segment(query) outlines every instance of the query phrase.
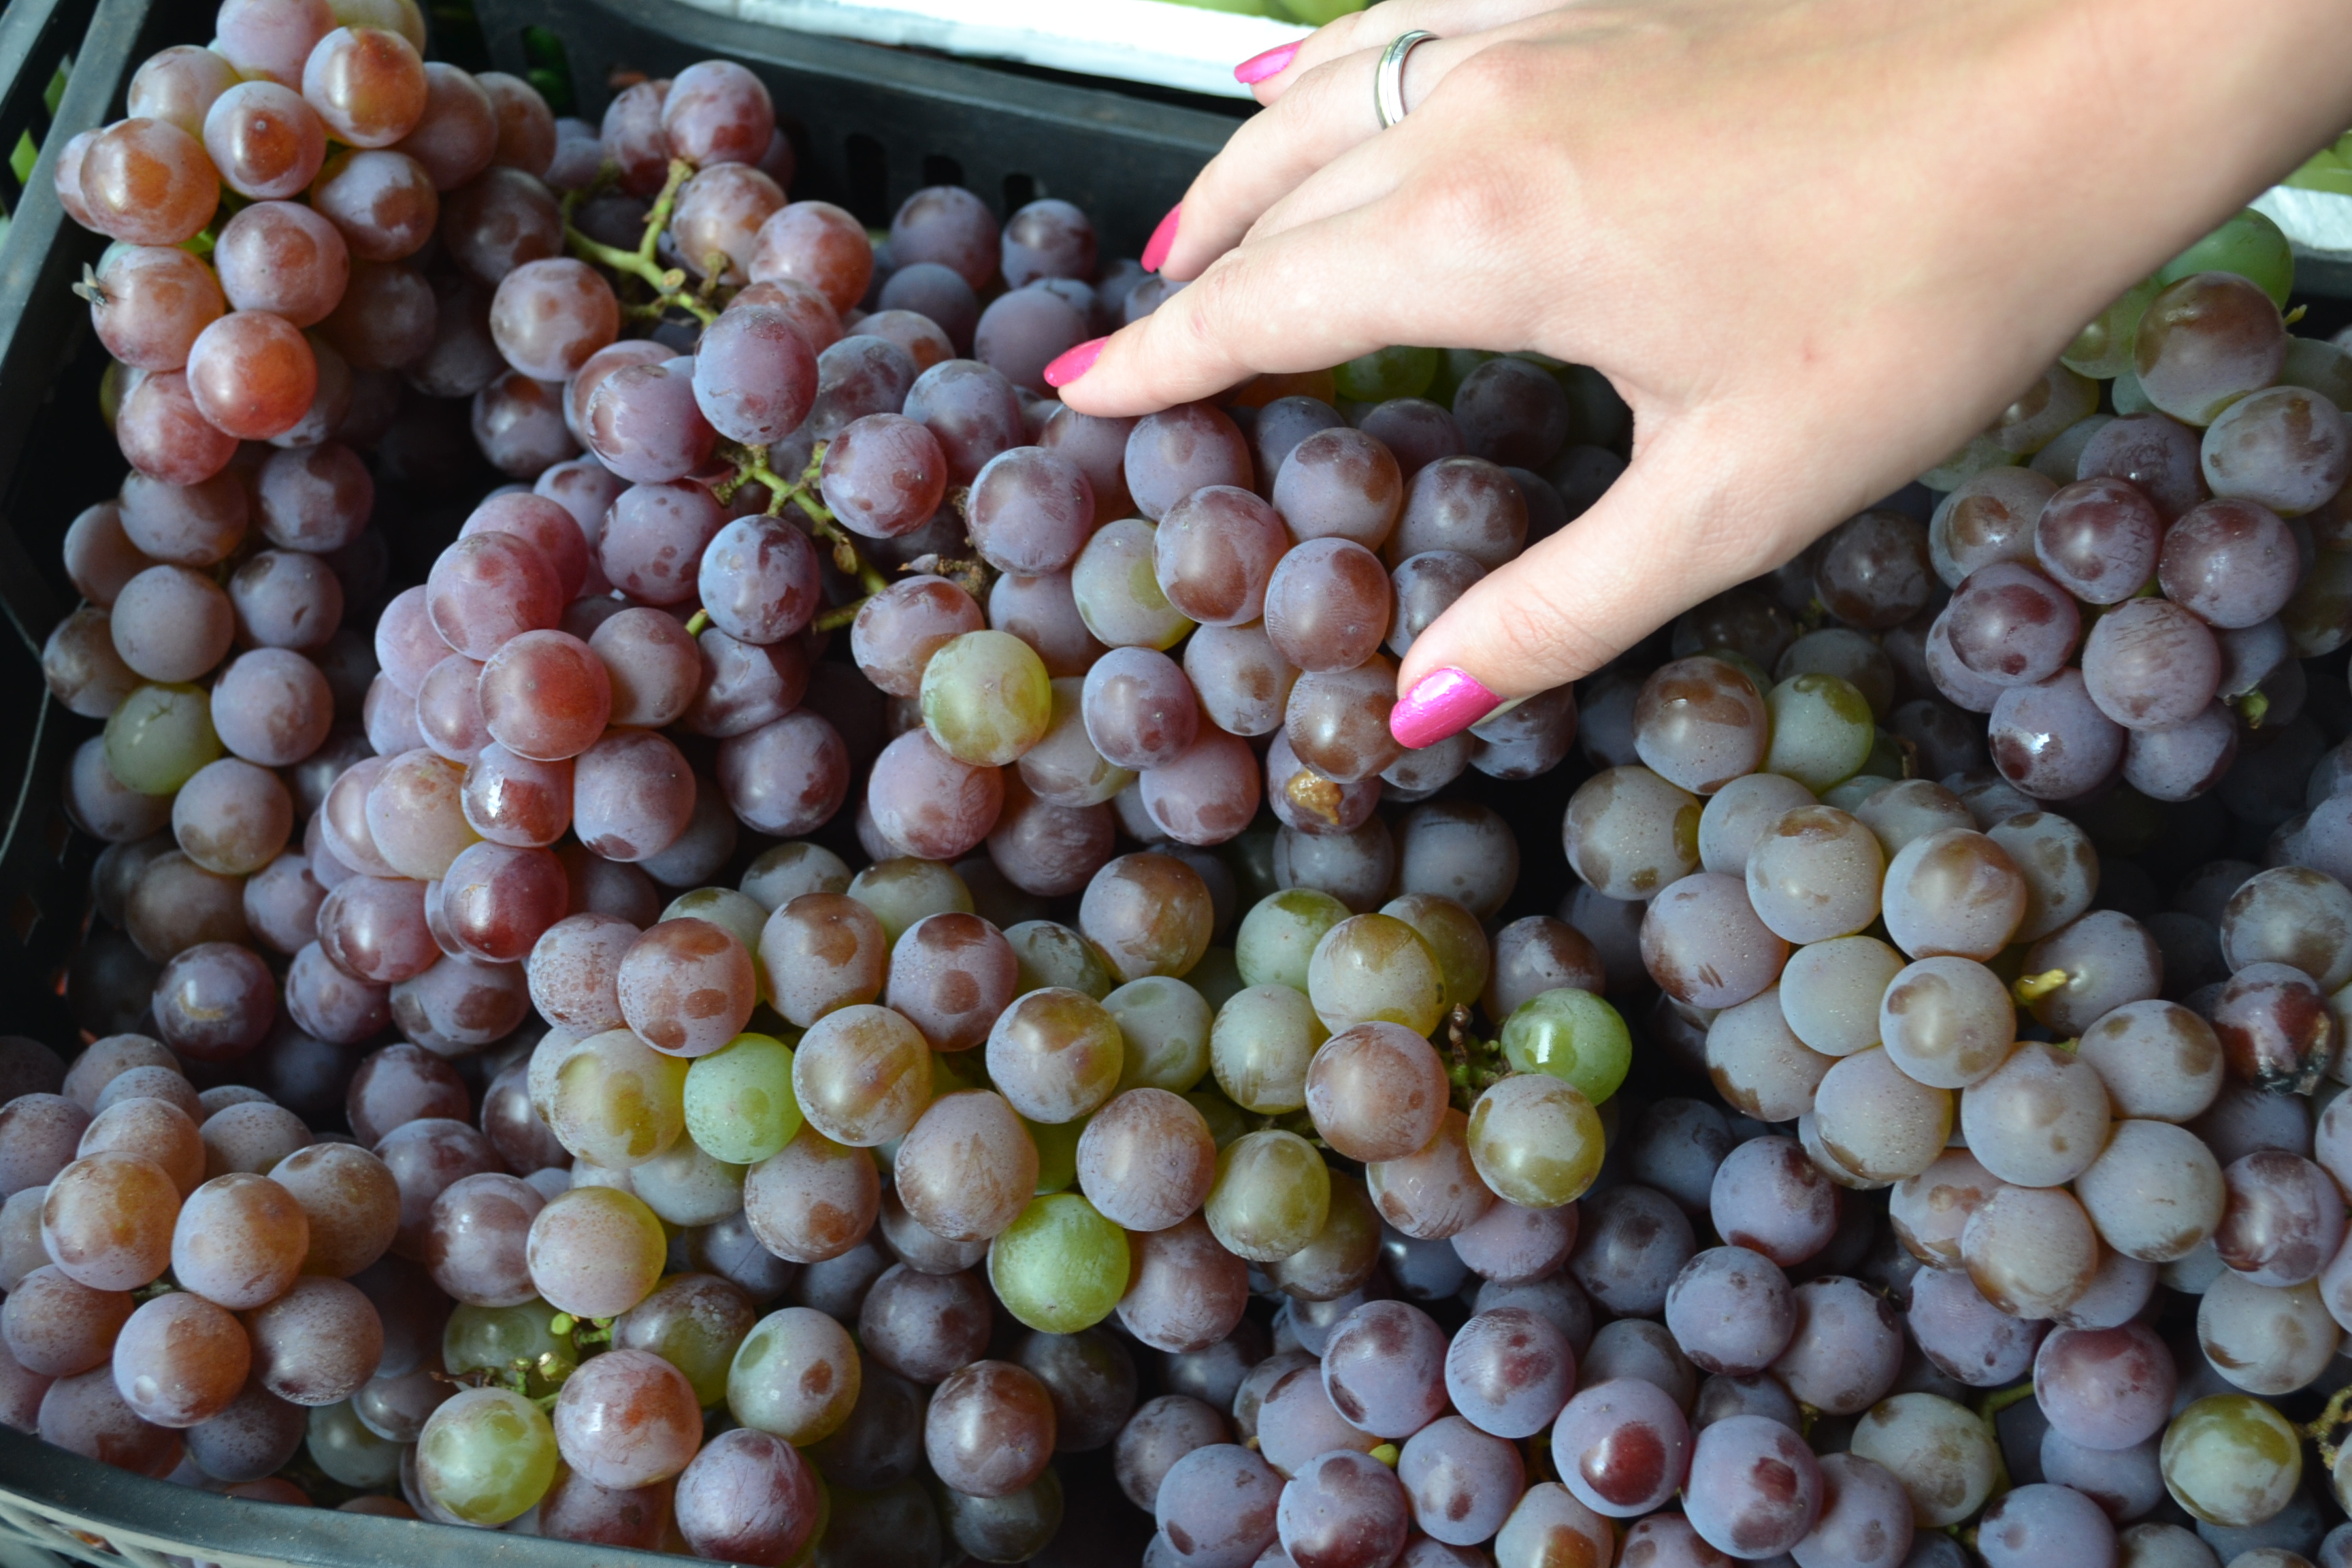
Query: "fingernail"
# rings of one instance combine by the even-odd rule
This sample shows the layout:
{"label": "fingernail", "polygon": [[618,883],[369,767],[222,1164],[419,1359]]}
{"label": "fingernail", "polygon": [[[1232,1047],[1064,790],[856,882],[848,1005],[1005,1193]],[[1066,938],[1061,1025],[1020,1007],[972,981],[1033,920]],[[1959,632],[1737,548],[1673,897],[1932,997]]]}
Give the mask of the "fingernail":
{"label": "fingernail", "polygon": [[1142,253],[1140,264],[1147,272],[1157,273],[1166,260],[1177,233],[1181,209],[1181,202],[1165,215],[1152,233]]}
{"label": "fingernail", "polygon": [[1092,368],[1108,340],[1104,337],[1084,342],[1054,359],[1043,371],[1043,378],[1049,385],[1058,388],[1078,380]]}
{"label": "fingernail", "polygon": [[1459,668],[1444,668],[1425,674],[1392,709],[1390,725],[1394,739],[1411,750],[1437,743],[1478,721],[1497,707],[1501,700],[1476,679]]}
{"label": "fingernail", "polygon": [[1297,53],[1304,40],[1297,40],[1261,53],[1244,61],[1234,68],[1234,75],[1237,81],[1245,85],[1254,85],[1278,75],[1287,68]]}

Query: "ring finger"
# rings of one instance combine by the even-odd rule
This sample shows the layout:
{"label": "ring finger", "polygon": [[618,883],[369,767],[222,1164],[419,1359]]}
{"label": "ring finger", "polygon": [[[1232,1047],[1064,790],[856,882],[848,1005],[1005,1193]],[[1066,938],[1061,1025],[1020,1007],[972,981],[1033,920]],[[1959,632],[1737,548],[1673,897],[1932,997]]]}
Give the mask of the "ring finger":
{"label": "ring finger", "polygon": [[1285,96],[1307,73],[1328,62],[1367,49],[1378,50],[1405,31],[1424,30],[1444,37],[1461,37],[1559,8],[1559,0],[1384,0],[1379,4],[1336,19],[1302,40],[1286,59],[1274,50],[1244,64],[1248,67],[1276,66],[1276,69],[1250,82],[1261,103],[1270,105]]}

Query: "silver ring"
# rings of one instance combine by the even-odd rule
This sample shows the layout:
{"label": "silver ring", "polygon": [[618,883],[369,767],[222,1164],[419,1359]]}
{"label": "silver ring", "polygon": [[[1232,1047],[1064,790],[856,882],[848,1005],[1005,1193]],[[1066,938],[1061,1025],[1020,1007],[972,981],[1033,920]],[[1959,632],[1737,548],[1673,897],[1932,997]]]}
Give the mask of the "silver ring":
{"label": "silver ring", "polygon": [[1402,76],[1408,56],[1417,46],[1437,36],[1425,30],[1411,30],[1398,36],[1386,47],[1377,66],[1375,79],[1375,107],[1381,129],[1391,128],[1404,118],[1407,111],[1403,99]]}

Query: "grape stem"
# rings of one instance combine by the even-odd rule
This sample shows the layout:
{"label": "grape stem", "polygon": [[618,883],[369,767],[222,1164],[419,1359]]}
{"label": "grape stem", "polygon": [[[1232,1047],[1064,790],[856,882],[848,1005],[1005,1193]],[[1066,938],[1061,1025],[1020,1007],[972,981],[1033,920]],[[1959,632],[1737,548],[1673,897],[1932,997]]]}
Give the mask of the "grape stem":
{"label": "grape stem", "polygon": [[2019,1004],[2027,1006],[2069,984],[2071,976],[2064,969],[2053,969],[2033,974],[2021,975],[2013,984],[2012,991]]}
{"label": "grape stem", "polygon": [[706,299],[718,275],[700,289],[689,288],[686,271],[680,268],[663,268],[655,258],[660,234],[667,227],[681,186],[695,172],[693,164],[683,159],[672,158],[663,188],[646,216],[643,236],[635,250],[625,250],[593,240],[572,223],[572,209],[578,193],[567,193],[563,213],[566,247],[574,256],[603,266],[617,273],[639,279],[652,287],[656,297],[651,306],[629,307],[633,314],[660,315],[672,307],[685,310],[708,327],[719,315]]}
{"label": "grape stem", "polygon": [[1467,1112],[1486,1089],[1511,1073],[1496,1043],[1481,1041],[1469,1032],[1470,1016],[1467,1006],[1456,1005],[1446,1019],[1445,1051],[1450,1059],[1446,1071],[1456,1107]]}
{"label": "grape stem", "polygon": [[2343,1447],[2343,1428],[2352,1424],[2352,1385],[2334,1392],[2319,1415],[2301,1428],[2302,1433],[2315,1441],[2320,1458],[2330,1472],[2334,1471]]}
{"label": "grape stem", "polygon": [[771,492],[765,514],[779,517],[787,504],[796,505],[809,519],[814,532],[830,545],[833,565],[844,574],[856,577],[866,597],[885,591],[889,580],[862,557],[851,534],[840,525],[818,496],[818,478],[825,448],[823,442],[815,447],[807,466],[797,479],[787,480],[770,467],[769,448],[763,445],[722,443],[721,453],[734,464],[735,474],[713,488],[713,494],[725,505],[745,483],[759,482]]}
{"label": "grape stem", "polygon": [[[2033,1383],[2030,1380],[1986,1394],[1975,1402],[1975,1411],[1983,1424],[1990,1442],[1994,1462],[1993,1484],[1986,1499],[1987,1504],[2012,1488],[2014,1484],[2006,1464],[1998,1428],[1998,1417],[2003,1410],[2033,1396]],[[1973,1549],[1972,1533],[1958,1538]]]}

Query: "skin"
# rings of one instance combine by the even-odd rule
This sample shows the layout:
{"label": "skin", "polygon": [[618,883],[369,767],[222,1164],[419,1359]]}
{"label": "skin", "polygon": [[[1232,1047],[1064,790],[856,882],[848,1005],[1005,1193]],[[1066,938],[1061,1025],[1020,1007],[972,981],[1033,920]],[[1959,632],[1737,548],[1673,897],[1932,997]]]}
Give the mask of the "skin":
{"label": "skin", "polygon": [[[1525,695],[1587,675],[1691,605],[1784,562],[1829,528],[1934,465],[1991,421],[2105,306],[2352,122],[2352,75],[2310,42],[2352,19],[2348,0],[2281,0],[2258,7],[2200,6],[2190,0],[1958,0],[1921,6],[1867,0],[1650,0],[1547,6],[1518,0],[1391,0],[1317,31],[1286,68],[1254,89],[1266,110],[1244,124],[1191,187],[1163,273],[1194,284],[1111,338],[1062,397],[1087,414],[1131,415],[1210,395],[1256,373],[1307,371],[1400,342],[1541,353],[1601,369],[1632,405],[1637,431],[1632,467],[1589,513],[1474,587],[1414,642],[1398,671],[1400,693],[1444,667],[1466,671],[1502,699]],[[1378,132],[1371,80],[1381,47],[1411,27],[1438,34],[1409,57],[1405,122]]]}

